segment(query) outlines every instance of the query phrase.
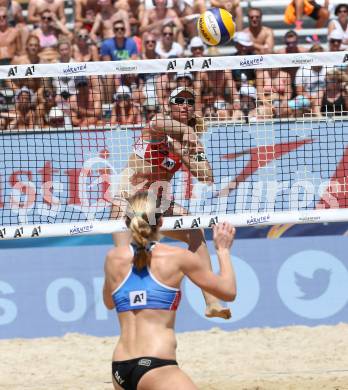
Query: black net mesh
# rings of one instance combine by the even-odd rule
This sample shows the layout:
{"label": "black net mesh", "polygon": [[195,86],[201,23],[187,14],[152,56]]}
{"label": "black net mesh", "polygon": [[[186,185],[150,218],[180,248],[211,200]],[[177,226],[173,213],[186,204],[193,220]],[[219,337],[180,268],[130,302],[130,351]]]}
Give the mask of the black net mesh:
{"label": "black net mesh", "polygon": [[0,226],[36,224],[72,223],[93,220],[108,220],[121,217],[116,205],[141,189],[150,189],[162,200],[169,201],[168,214],[183,215],[188,213],[196,216],[218,214],[281,212],[322,208],[347,208],[346,180],[348,165],[347,147],[348,73],[343,53],[307,54],[294,60],[291,56],[251,56],[247,60],[235,57],[208,58],[197,60],[184,59],[103,63],[83,64],[1,67],[2,87],[0,91],[0,152],[2,169],[0,175]]}

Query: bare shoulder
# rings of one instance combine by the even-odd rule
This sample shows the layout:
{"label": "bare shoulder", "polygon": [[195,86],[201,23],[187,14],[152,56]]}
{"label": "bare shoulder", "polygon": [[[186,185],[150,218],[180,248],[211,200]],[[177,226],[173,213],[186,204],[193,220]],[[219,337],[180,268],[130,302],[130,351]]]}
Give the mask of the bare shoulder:
{"label": "bare shoulder", "polygon": [[158,249],[164,254],[167,259],[171,259],[179,262],[184,259],[192,253],[188,250],[184,248],[172,245],[169,245],[160,243],[159,245],[158,243]]}
{"label": "bare shoulder", "polygon": [[106,255],[106,261],[105,259],[106,264],[115,264],[115,263],[119,264],[125,261],[129,261],[129,248],[126,246],[122,247],[115,247],[109,250]]}
{"label": "bare shoulder", "polygon": [[273,34],[273,30],[269,27],[264,26],[263,25],[262,30],[265,34]]}

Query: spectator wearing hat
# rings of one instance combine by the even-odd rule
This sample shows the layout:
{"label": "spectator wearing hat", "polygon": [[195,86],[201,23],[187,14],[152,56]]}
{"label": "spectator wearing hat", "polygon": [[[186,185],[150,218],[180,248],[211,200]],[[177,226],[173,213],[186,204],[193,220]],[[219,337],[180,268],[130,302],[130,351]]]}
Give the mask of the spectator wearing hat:
{"label": "spectator wearing hat", "polygon": [[[242,114],[242,116],[246,119],[247,123],[249,120],[249,118],[256,117],[256,108],[257,92],[255,87],[251,85],[245,84],[246,85],[242,85],[239,92],[240,96],[240,110]],[[235,110],[234,115],[235,116],[238,112],[238,110]]]}
{"label": "spectator wearing hat", "polygon": [[161,57],[166,59],[172,56],[177,57],[181,57],[183,53],[183,47],[179,43],[174,40],[174,28],[170,25],[165,25],[161,30],[161,36],[159,41],[157,41],[156,47],[156,51]]}
{"label": "spectator wearing hat", "polygon": [[161,38],[163,33],[163,28],[167,26],[171,27],[173,35],[173,40],[184,47],[185,43],[183,32],[183,25],[174,9],[168,7],[167,0],[152,0],[154,7],[153,9],[146,9],[142,18],[140,28],[140,33],[151,32],[156,35],[157,38]]}
{"label": "spectator wearing hat", "polygon": [[243,10],[239,0],[211,0],[210,2],[212,7],[223,8],[230,12],[236,25],[236,31],[241,31],[243,28]]}
{"label": "spectator wearing hat", "polygon": [[0,7],[0,31],[1,35],[0,48],[0,65],[9,65],[15,56],[21,54],[22,49],[21,42],[21,36],[17,28],[11,27],[8,20],[8,10],[4,7]]}
{"label": "spectator wearing hat", "polygon": [[130,88],[125,86],[118,87],[114,96],[114,104],[112,109],[111,120],[112,125],[118,124],[119,125],[133,125],[141,123],[141,110],[139,105],[133,101]]}
{"label": "spectator wearing hat", "polygon": [[335,8],[335,14],[337,18],[332,20],[331,21],[328,26],[328,32],[329,36],[334,30],[336,30],[343,34],[343,40],[341,48],[345,50],[346,49],[348,48],[348,4],[346,3],[339,3]]}
{"label": "spectator wearing hat", "polygon": [[[220,119],[227,119],[231,117],[231,107],[229,103],[224,100],[217,100],[213,103],[213,107],[216,118],[217,117]],[[207,113],[207,109],[205,112]]]}
{"label": "spectator wearing hat", "polygon": [[344,49],[342,49],[342,44],[344,39],[344,35],[340,30],[336,29],[334,29],[328,36],[329,51],[332,52],[340,51]]}
{"label": "spectator wearing hat", "polygon": [[153,118],[156,114],[160,112],[160,108],[157,102],[156,98],[152,97],[144,100],[142,104],[142,109],[145,122],[145,123],[149,123]]}
{"label": "spectator wearing hat", "polygon": [[75,78],[75,82],[76,94],[71,96],[68,101],[70,107],[72,122],[73,126],[82,127],[86,127],[96,125],[99,121],[101,117],[101,96],[96,93],[92,86],[91,79],[84,76],[79,76]]}
{"label": "spectator wearing hat", "polygon": [[252,7],[248,9],[248,27],[243,30],[249,34],[253,42],[254,50],[256,54],[267,54],[273,52],[274,44],[274,37],[273,30],[270,28],[262,25],[262,11],[260,8]]}
{"label": "spectator wearing hat", "polygon": [[[117,9],[115,4],[113,0],[98,0],[99,11],[96,16],[93,26],[90,33],[91,38],[96,42],[100,41],[104,41],[109,39],[113,39],[115,35],[115,22],[122,21],[123,26],[119,28],[124,28],[124,37],[130,37],[130,32],[129,17],[128,12],[123,9]],[[120,35],[119,33],[118,35],[116,30],[116,36]]]}
{"label": "spectator wearing hat", "polygon": [[[243,56],[245,57],[250,55],[255,54],[254,49],[254,45],[252,40],[250,34],[244,31],[236,32],[234,39],[235,44],[237,52],[233,55],[239,56]],[[247,69],[241,68],[243,69],[233,69],[232,71],[233,79],[236,83],[238,89],[240,89],[242,82],[248,81],[249,84],[254,84],[256,79],[256,73],[255,69]]]}
{"label": "spectator wearing hat", "polygon": [[12,116],[12,119],[9,125],[9,129],[33,129],[35,124],[35,115],[34,106],[36,101],[34,92],[30,89],[24,86],[15,92],[15,109],[11,112]]}
{"label": "spectator wearing hat", "polygon": [[41,20],[41,15],[43,11],[48,10],[52,12],[52,16],[54,15],[56,19],[58,19],[62,24],[66,24],[66,18],[64,10],[64,0],[29,0],[28,9],[28,22],[34,24],[39,24]]}
{"label": "spectator wearing hat", "polygon": [[196,36],[192,38],[189,45],[189,49],[192,57],[203,57],[206,47],[202,40],[199,36]]}
{"label": "spectator wearing hat", "polygon": [[176,85],[175,88],[180,87],[192,88],[193,86],[194,81],[194,77],[192,73],[190,72],[178,72],[180,73],[176,73],[174,77],[174,81],[176,81]]}
{"label": "spectator wearing hat", "polygon": [[263,104],[262,101],[257,99],[257,91],[255,87],[251,85],[247,84],[243,84],[239,90],[240,100],[240,109],[233,109],[233,114],[232,116],[233,120],[240,120],[248,122],[269,119],[273,117],[272,109],[268,106]]}
{"label": "spectator wearing hat", "polygon": [[65,121],[65,113],[58,107],[56,106],[51,108],[47,116],[48,116],[48,127],[52,129],[66,128]]}
{"label": "spectator wearing hat", "polygon": [[113,25],[114,37],[104,40],[101,45],[100,52],[103,61],[113,61],[133,59],[138,59],[138,52],[136,44],[132,38],[126,37],[126,33],[125,24],[122,20],[116,20]]}

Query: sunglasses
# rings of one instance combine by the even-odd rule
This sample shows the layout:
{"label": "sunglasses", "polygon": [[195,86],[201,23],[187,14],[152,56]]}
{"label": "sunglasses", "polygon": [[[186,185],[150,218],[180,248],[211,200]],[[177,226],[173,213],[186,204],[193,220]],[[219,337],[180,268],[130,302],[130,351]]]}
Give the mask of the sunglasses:
{"label": "sunglasses", "polygon": [[204,49],[204,47],[193,47],[192,46],[191,51],[198,51],[196,50],[203,51]]}
{"label": "sunglasses", "polygon": [[330,43],[336,44],[340,44],[342,41],[343,40],[334,39],[330,39]]}
{"label": "sunglasses", "polygon": [[86,40],[90,37],[87,35],[80,34],[79,36],[78,34],[78,38],[84,40]]}
{"label": "sunglasses", "polygon": [[171,32],[169,33],[168,31],[167,33],[165,32],[164,31],[163,36],[171,36],[175,35]]}
{"label": "sunglasses", "polygon": [[52,21],[52,17],[42,16],[42,18],[40,19],[47,21]]}
{"label": "sunglasses", "polygon": [[149,40],[145,41],[146,44],[150,43],[154,43],[155,45],[156,41],[154,40]]}
{"label": "sunglasses", "polygon": [[44,91],[43,95],[44,95],[45,98],[54,97],[56,96],[55,93],[54,93],[50,91]]}
{"label": "sunglasses", "polygon": [[125,28],[123,27],[115,27],[114,30],[116,32],[120,31],[123,32],[125,31]]}
{"label": "sunglasses", "polygon": [[196,101],[192,98],[175,97],[170,99],[170,103],[176,105],[180,105],[187,104],[189,106],[194,106],[195,102]]}
{"label": "sunglasses", "polygon": [[118,96],[117,95],[116,100],[130,100],[131,96],[130,98],[130,95],[126,94],[122,94]]}

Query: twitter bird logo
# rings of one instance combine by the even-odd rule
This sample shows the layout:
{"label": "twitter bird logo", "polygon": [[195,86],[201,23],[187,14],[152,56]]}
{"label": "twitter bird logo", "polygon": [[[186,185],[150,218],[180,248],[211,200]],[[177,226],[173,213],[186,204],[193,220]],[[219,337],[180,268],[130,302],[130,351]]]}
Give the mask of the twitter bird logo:
{"label": "twitter bird logo", "polygon": [[297,272],[294,272],[295,282],[303,294],[304,295],[297,297],[300,299],[307,300],[311,300],[315,299],[319,297],[325,293],[330,283],[331,274],[331,270],[320,268],[314,271],[312,277],[307,277],[302,275]]}
{"label": "twitter bird logo", "polygon": [[344,287],[348,285],[348,271],[344,263],[332,254],[326,251],[320,250],[302,250],[292,255],[285,260],[279,270],[277,281],[277,288],[281,299],[284,304],[291,312],[308,319],[323,319],[332,316],[340,311],[348,302],[348,290]]}

